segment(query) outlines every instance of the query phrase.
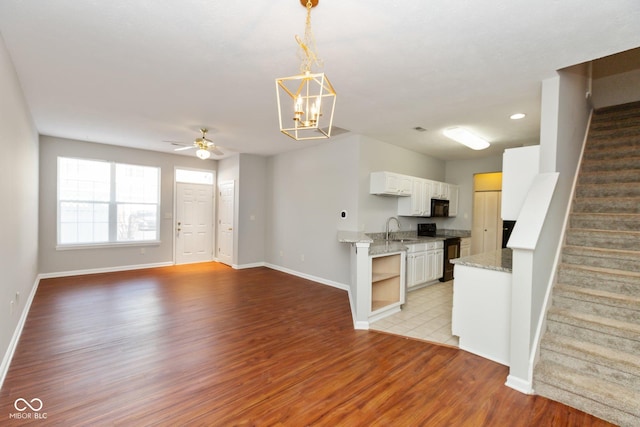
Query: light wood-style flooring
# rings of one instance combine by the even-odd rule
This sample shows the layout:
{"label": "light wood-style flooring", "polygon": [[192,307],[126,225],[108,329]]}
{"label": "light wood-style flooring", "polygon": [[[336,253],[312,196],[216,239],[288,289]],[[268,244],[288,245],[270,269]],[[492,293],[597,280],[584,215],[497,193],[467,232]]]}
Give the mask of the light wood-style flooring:
{"label": "light wood-style flooring", "polygon": [[[508,368],[455,348],[379,332],[354,330],[346,292],[266,268],[235,270],[217,263],[201,264],[42,280],[0,395],[0,425],[123,426],[461,426],[606,426],[605,422],[545,398],[525,395],[504,386]],[[12,417],[17,399],[37,399],[42,402],[39,420]]]}

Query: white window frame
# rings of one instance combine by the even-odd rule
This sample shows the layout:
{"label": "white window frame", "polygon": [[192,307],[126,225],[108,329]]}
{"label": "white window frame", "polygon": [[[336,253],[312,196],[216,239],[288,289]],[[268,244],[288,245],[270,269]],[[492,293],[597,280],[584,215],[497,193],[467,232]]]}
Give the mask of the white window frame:
{"label": "white window frame", "polygon": [[[130,163],[118,162],[67,156],[59,156],[57,160],[57,182],[56,186],[57,198],[57,215],[56,250],[68,250],[107,247],[142,246],[160,245],[160,241],[161,225],[160,217],[161,199],[161,168],[157,166],[142,165]],[[108,241],[102,242],[60,243],[61,233],[61,205],[60,192],[61,179],[60,172],[60,159],[67,159],[96,162],[102,162],[110,165],[110,195],[108,203],[109,207],[108,234]],[[147,168],[155,168],[157,171],[157,203],[132,202],[118,202],[116,199],[116,169],[117,165],[137,166]],[[119,204],[148,204],[156,207],[156,239],[120,241],[117,240],[117,208]]]}

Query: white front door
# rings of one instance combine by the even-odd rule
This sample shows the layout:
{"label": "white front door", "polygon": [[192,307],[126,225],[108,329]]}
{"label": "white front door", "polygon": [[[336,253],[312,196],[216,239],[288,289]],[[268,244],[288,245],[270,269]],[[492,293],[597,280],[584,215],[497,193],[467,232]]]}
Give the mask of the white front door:
{"label": "white front door", "polygon": [[233,265],[234,217],[234,181],[219,183],[218,218],[218,250],[217,255],[218,261],[228,265]]}
{"label": "white front door", "polygon": [[211,261],[213,257],[213,185],[183,183],[176,183],[176,245],[175,260],[176,264],[182,264]]}

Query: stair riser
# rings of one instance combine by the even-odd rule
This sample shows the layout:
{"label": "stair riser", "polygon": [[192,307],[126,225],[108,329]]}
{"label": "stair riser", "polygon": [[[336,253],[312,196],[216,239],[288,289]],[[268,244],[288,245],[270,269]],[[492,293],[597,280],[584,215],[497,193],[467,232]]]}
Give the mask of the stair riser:
{"label": "stair riser", "polygon": [[624,183],[634,183],[636,184],[640,182],[640,169],[630,169],[632,170],[618,171],[606,171],[586,173],[580,173],[578,181],[579,184],[601,184]]}
{"label": "stair riser", "polygon": [[575,199],[572,209],[576,213],[612,213],[635,214],[640,214],[640,202],[636,199],[591,198]]}
{"label": "stair riser", "polygon": [[608,300],[604,298],[596,302],[582,299],[579,295],[560,295],[554,292],[553,301],[553,306],[559,308],[567,309],[588,314],[596,315],[640,325],[640,306],[635,309],[626,307],[622,307],[616,306]]}
{"label": "stair riser", "polygon": [[566,253],[562,255],[562,261],[569,264],[590,266],[593,267],[614,269],[635,272],[640,272],[640,260],[625,259],[605,257],[587,256],[582,255],[566,254]]}
{"label": "stair riser", "polygon": [[616,232],[602,232],[568,229],[565,242],[569,245],[624,250],[637,250],[640,246],[640,235],[634,233]]}
{"label": "stair riser", "polygon": [[639,160],[637,157],[628,157],[621,159],[599,159],[595,160],[585,159],[581,165],[581,172],[594,172],[601,171],[624,170],[622,171],[640,169]]}
{"label": "stair riser", "polygon": [[640,342],[626,338],[612,335],[605,332],[588,329],[581,327],[548,319],[547,326],[549,331],[555,334],[569,336],[575,339],[582,340],[617,350],[622,352],[626,352],[637,355],[640,351]]}
{"label": "stair riser", "polygon": [[596,363],[577,358],[572,356],[547,349],[542,346],[540,356],[544,359],[567,367],[588,374],[606,381],[609,381],[640,392],[640,376],[635,375],[616,369],[612,366],[607,366],[600,363]]}
{"label": "stair riser", "polygon": [[600,197],[604,198],[615,197],[640,197],[640,185],[633,183],[616,183],[614,184],[581,184],[576,187],[576,197],[578,198],[582,197],[595,198]]}
{"label": "stair riser", "polygon": [[638,139],[630,142],[626,145],[622,144],[612,147],[603,145],[595,147],[591,146],[585,149],[583,158],[586,160],[614,160],[623,159],[629,157],[640,157],[640,136]]}
{"label": "stair riser", "polygon": [[558,275],[558,283],[605,291],[610,292],[640,296],[640,280],[633,277],[622,277],[610,274],[572,269],[565,266],[561,266]]}
{"label": "stair riser", "polygon": [[640,230],[640,218],[632,216],[624,217],[626,216],[606,215],[572,214],[570,218],[570,228],[593,229],[613,230],[626,231],[636,231]]}
{"label": "stair riser", "polygon": [[570,392],[551,384],[547,383],[546,381],[534,380],[534,388],[537,394],[559,402],[613,423],[622,427],[626,427],[637,426],[640,419],[624,411],[613,408],[605,404],[599,402],[595,402],[590,398],[581,396],[580,394]]}

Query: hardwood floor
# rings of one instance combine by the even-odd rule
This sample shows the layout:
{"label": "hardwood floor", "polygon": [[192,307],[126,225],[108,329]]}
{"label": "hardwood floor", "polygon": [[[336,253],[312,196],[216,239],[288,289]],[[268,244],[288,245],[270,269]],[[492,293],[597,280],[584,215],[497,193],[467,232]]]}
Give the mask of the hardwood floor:
{"label": "hardwood floor", "polygon": [[[262,267],[237,271],[217,263],[202,264],[43,280],[39,287],[0,396],[0,425],[124,425],[297,426],[316,425],[339,426],[605,426],[609,423],[542,397],[524,395],[504,386],[508,368],[457,349],[379,332],[354,330],[346,292]],[[17,399],[42,401],[42,410],[20,412],[13,406]]]}

